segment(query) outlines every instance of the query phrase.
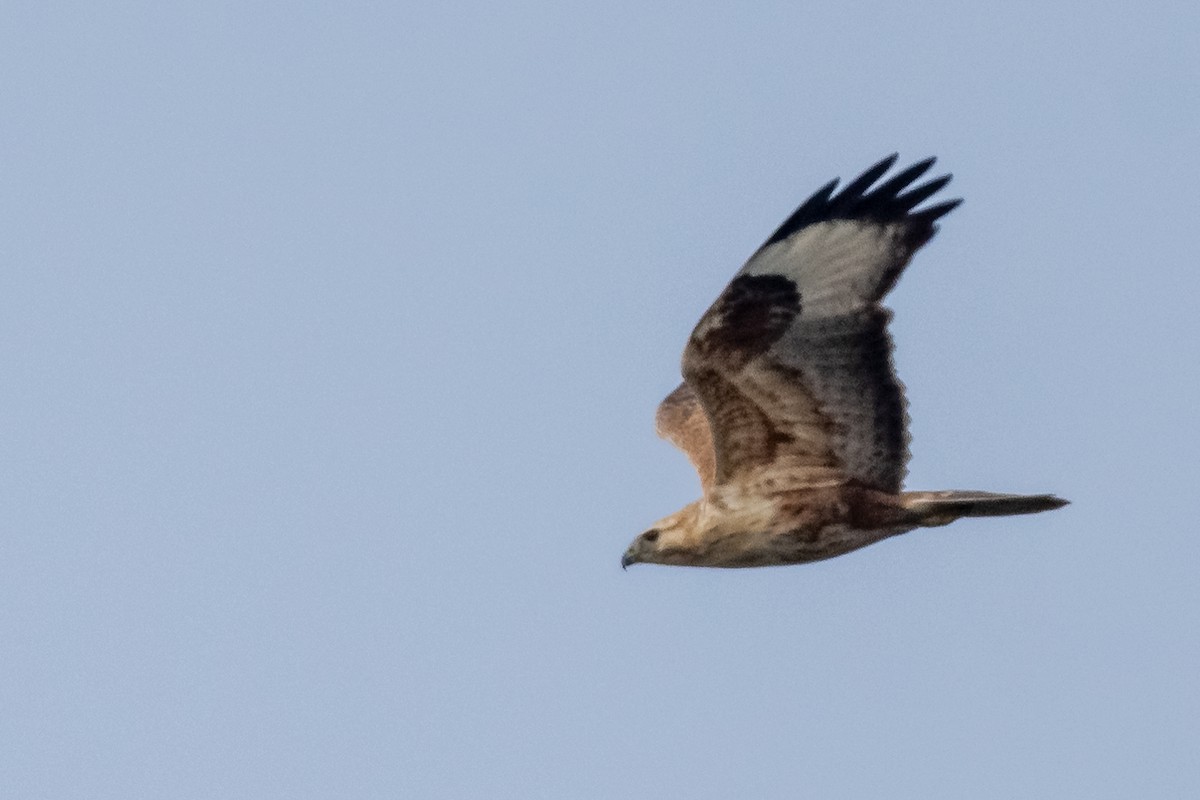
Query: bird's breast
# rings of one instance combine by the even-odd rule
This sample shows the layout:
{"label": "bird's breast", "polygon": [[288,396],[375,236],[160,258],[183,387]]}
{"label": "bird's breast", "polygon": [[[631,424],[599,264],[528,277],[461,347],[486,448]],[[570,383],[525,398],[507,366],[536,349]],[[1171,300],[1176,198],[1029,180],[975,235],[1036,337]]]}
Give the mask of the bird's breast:
{"label": "bird's breast", "polygon": [[897,526],[875,527],[862,525],[863,510],[854,506],[854,499],[840,487],[832,486],[768,493],[744,494],[728,493],[707,508],[697,544],[697,553],[705,564],[711,566],[742,567],[803,563],[835,557],[911,529]]}

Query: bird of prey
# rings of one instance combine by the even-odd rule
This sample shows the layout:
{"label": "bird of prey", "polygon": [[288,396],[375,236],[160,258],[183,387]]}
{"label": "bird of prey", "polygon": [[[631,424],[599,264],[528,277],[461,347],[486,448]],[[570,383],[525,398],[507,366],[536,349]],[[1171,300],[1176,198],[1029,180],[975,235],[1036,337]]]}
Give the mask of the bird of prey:
{"label": "bird of prey", "polygon": [[916,528],[944,525],[962,517],[1027,514],[1060,508],[1068,502],[1050,494],[1022,495],[972,491],[901,491],[909,456],[906,403],[892,364],[892,340],[886,328],[892,313],[880,304],[912,257],[937,232],[936,222],[962,202],[958,198],[919,208],[950,181],[949,174],[914,186],[935,162],[931,157],[880,181],[897,160],[892,154],[837,191],[835,179],[807,199],[749,259],[694,328],[682,356],[683,383],[666,397],[656,413],[657,432],[684,451],[700,475],[703,497],[660,521],[636,538],[622,557],[622,567],[641,562],[686,566],[749,567],[802,563],[835,557]]}

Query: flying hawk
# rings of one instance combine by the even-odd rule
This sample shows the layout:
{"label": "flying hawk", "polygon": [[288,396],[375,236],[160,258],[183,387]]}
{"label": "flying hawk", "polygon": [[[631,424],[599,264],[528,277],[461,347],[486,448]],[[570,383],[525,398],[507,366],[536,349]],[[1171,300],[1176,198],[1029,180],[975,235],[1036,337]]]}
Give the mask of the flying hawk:
{"label": "flying hawk", "polygon": [[836,178],[806,200],[750,258],[694,328],[681,359],[684,382],[661,403],[656,416],[657,432],[683,450],[699,473],[704,497],[663,519],[635,539],[622,558],[622,567],[639,562],[708,567],[751,567],[809,562],[834,557],[916,528],[945,525],[961,517],[1027,514],[1059,508],[1068,502],[1053,495],[1018,495],[971,491],[902,492],[909,454],[906,403],[891,361],[890,311],[879,305],[914,254],[937,232],[936,222],[962,202],[956,199],[917,209],[950,181],[949,174],[912,186],[936,161],[926,159],[877,184],[898,158],[892,154],[835,193]]}

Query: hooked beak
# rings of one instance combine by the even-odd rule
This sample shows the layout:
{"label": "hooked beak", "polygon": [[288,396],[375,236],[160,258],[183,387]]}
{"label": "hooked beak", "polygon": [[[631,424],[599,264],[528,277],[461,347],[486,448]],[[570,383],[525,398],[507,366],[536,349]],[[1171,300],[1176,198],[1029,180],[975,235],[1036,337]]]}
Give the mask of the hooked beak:
{"label": "hooked beak", "polygon": [[635,563],[636,559],[629,553],[631,552],[627,552],[622,556],[621,563],[622,570],[626,570],[629,565]]}

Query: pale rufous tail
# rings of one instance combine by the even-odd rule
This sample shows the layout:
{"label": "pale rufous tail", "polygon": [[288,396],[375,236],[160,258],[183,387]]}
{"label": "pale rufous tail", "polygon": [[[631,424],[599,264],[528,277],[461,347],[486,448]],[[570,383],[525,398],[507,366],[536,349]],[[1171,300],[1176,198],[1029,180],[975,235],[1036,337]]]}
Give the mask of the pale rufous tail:
{"label": "pale rufous tail", "polygon": [[914,524],[928,527],[943,525],[963,517],[1005,516],[1035,513],[1057,509],[1067,505],[1069,501],[1050,494],[1026,495],[993,493],[977,491],[947,491],[904,492],[901,499]]}

